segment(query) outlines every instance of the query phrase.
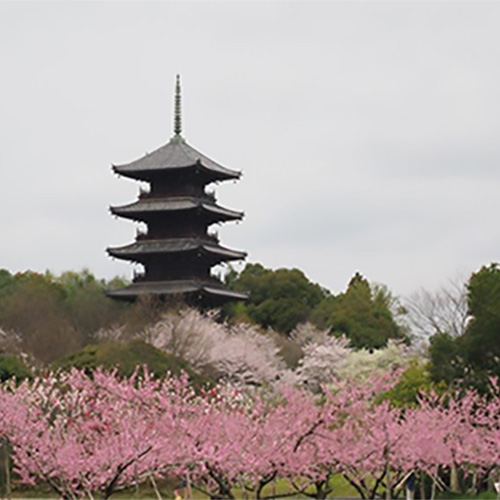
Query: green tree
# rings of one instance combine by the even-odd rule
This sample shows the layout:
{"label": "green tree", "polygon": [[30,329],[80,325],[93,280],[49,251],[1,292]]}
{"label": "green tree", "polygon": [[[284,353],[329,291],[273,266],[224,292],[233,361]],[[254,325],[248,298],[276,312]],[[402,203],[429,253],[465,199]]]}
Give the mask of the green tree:
{"label": "green tree", "polygon": [[361,274],[356,273],[351,280],[346,291],[336,296],[326,297],[315,309],[311,316],[312,322],[322,329],[328,329],[334,334],[340,335],[344,334],[349,338],[353,347],[358,348],[379,348],[384,347],[389,339],[406,339],[405,330],[395,321],[392,310],[394,299],[384,286],[371,287],[368,281]]}
{"label": "green tree", "polygon": [[307,320],[312,310],[318,305],[328,292],[317,284],[313,283],[298,269],[284,269],[273,270],[264,268],[261,264],[248,264],[237,277],[232,272],[225,282],[235,290],[249,293],[250,297],[248,302],[230,310],[230,314],[242,317],[246,316],[256,323],[265,327],[269,327],[288,334],[298,324]]}
{"label": "green tree", "polygon": [[14,278],[12,275],[8,270],[4,269],[0,269],[0,297],[7,291],[8,293],[9,286],[14,282]]}
{"label": "green tree", "polygon": [[397,384],[383,395],[383,399],[389,399],[394,405],[399,407],[414,406],[418,406],[418,396],[423,393],[428,393],[433,388],[429,373],[423,365],[414,359],[406,370],[401,375]]}
{"label": "green tree", "polygon": [[63,273],[53,280],[63,287],[64,295],[64,305],[74,328],[82,337],[84,343],[89,343],[94,340],[93,335],[102,328],[108,328],[113,324],[119,322],[129,304],[110,299],[105,294],[107,283],[96,279],[86,268],[79,272],[69,271]]}
{"label": "green tree", "polygon": [[472,275],[467,286],[468,294],[467,298],[469,315],[471,316],[464,335],[459,340],[459,350],[465,365],[464,382],[468,385],[483,389],[487,386],[488,377],[500,377],[500,269],[497,263],[483,267]]}
{"label": "green tree", "polygon": [[429,353],[430,362],[428,368],[429,374],[432,381],[437,383],[441,382],[447,385],[451,385],[463,376],[463,364],[460,355],[460,341],[447,333],[437,333],[430,338]]}
{"label": "green tree", "polygon": [[26,378],[30,378],[32,374],[30,370],[22,360],[15,356],[11,355],[7,355],[0,352],[0,382],[3,382],[9,379],[14,377],[18,380],[22,380]]}
{"label": "green tree", "polygon": [[500,377],[500,269],[498,264],[494,263],[488,266],[484,266],[478,271],[472,275],[467,284],[467,303],[469,319],[463,334],[454,338],[447,334],[439,334],[431,337],[429,371],[433,380],[467,388],[474,388],[484,392],[489,391],[489,377]]}
{"label": "green tree", "polygon": [[56,276],[48,271],[42,274],[29,271],[12,275],[6,270],[0,270],[0,328],[17,333],[22,339],[22,349],[40,361],[50,362],[94,340],[94,333],[103,328],[108,328],[114,324],[123,322],[124,315],[131,306],[109,299],[104,291],[118,284],[118,278],[109,283],[102,280],[97,280],[87,269],[78,272],[68,271]]}
{"label": "green tree", "polygon": [[21,336],[24,350],[33,355],[37,359],[44,362],[51,361],[81,346],[81,339],[73,327],[64,306],[64,291],[61,285],[53,282],[51,276],[32,272],[17,273],[13,279],[3,290],[0,302],[0,326],[8,330],[14,331]]}
{"label": "green tree", "polygon": [[74,367],[90,373],[98,367],[109,369],[117,369],[118,376],[129,377],[139,367],[146,366],[151,373],[158,377],[162,377],[169,373],[177,376],[184,371],[190,378],[192,382],[199,386],[211,382],[208,378],[203,377],[193,370],[187,362],[178,357],[160,350],[141,340],[135,339],[125,343],[115,342],[109,342],[88,345],[81,349],[55,362],[52,366],[56,369],[68,370]]}

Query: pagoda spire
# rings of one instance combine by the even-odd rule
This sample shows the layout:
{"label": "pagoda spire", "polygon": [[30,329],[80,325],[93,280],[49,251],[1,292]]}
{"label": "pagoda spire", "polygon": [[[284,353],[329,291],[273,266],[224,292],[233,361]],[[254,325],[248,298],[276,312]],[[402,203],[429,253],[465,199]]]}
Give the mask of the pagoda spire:
{"label": "pagoda spire", "polygon": [[213,267],[226,262],[243,260],[247,253],[228,248],[219,244],[218,236],[209,229],[215,224],[241,220],[244,214],[218,205],[214,194],[206,190],[206,186],[216,182],[239,179],[242,173],[224,167],[190,146],[182,136],[181,93],[180,75],[176,75],[174,91],[174,110],[173,133],[168,143],[139,159],[123,165],[113,166],[115,172],[126,177],[148,183],[150,190],[140,192],[138,200],[120,207],[110,207],[112,214],[146,224],[148,230],[138,233],[134,242],[125,246],[108,248],[107,252],[110,256],[143,265],[144,273],[135,276],[130,286],[107,292],[110,297],[130,301],[149,295],[165,300],[180,298],[188,303],[205,307],[219,307],[227,302],[248,299],[246,294],[228,289],[220,279],[211,272]]}
{"label": "pagoda spire", "polygon": [[182,131],[181,108],[181,94],[180,75],[176,75],[175,99],[174,124],[174,132],[176,137],[180,137]]}

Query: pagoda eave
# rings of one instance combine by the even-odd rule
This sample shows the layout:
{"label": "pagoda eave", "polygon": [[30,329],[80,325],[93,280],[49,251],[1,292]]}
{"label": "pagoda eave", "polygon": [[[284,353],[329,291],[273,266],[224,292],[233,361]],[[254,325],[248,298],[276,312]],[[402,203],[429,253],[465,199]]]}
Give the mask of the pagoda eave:
{"label": "pagoda eave", "polygon": [[157,176],[158,172],[162,175],[173,173],[175,176],[178,171],[186,172],[186,170],[193,169],[203,172],[214,180],[222,180],[239,179],[242,173],[224,167],[189,145],[180,134],[176,134],[169,142],[151,153],[147,154],[141,158],[127,164],[113,166],[113,170],[121,175],[141,180]]}
{"label": "pagoda eave", "polygon": [[215,284],[210,280],[203,281],[191,280],[178,280],[174,281],[151,281],[135,282],[125,288],[106,291],[107,295],[113,298],[126,301],[135,301],[138,297],[147,295],[156,296],[162,298],[181,296],[185,297],[189,301],[195,302],[200,301],[208,305],[221,305],[228,301],[239,300],[248,300],[248,295],[230,290],[221,285]]}
{"label": "pagoda eave", "polygon": [[206,167],[202,162],[196,162],[191,164],[166,168],[161,165],[157,165],[145,168],[132,168],[128,165],[112,165],[112,171],[118,175],[136,180],[150,182],[156,178],[161,177],[188,175],[196,176],[204,184],[232,180],[238,180],[242,176],[241,172],[235,171],[215,171]]}
{"label": "pagoda eave", "polygon": [[116,216],[141,221],[145,220],[150,216],[155,214],[160,215],[170,215],[174,216],[178,213],[192,212],[194,214],[200,212],[209,219],[213,219],[213,222],[241,220],[244,216],[243,212],[228,209],[203,199],[197,198],[167,199],[158,198],[158,199],[151,198],[149,199],[141,199],[131,204],[120,206],[110,206],[110,212]]}
{"label": "pagoda eave", "polygon": [[136,262],[141,262],[146,258],[153,256],[176,256],[183,255],[188,256],[203,257],[215,262],[217,262],[246,259],[246,252],[232,250],[221,246],[216,243],[204,240],[192,239],[171,239],[169,240],[151,240],[137,241],[129,245],[121,247],[112,247],[107,249],[108,254],[113,257],[124,260],[132,260]]}

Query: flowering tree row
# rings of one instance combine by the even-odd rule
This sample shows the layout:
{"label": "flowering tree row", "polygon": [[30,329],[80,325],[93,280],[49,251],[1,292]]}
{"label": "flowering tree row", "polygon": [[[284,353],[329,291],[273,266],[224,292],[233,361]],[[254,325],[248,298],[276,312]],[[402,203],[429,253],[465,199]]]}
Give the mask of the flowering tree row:
{"label": "flowering tree row", "polygon": [[[100,330],[96,336],[102,341],[127,340],[131,337],[138,338],[158,348],[183,359],[195,370],[202,373],[206,370],[210,373],[233,384],[246,385],[273,384],[284,381],[290,384],[302,384],[313,390],[335,379],[356,378],[366,378],[374,372],[380,373],[407,366],[418,356],[418,352],[399,341],[389,340],[386,347],[377,350],[353,349],[346,337],[332,336],[329,329],[321,330],[310,323],[299,324],[291,333],[286,341],[277,333],[269,330],[265,331],[258,325],[246,323],[233,324],[217,321],[217,313],[211,311],[203,313],[195,309],[186,307],[179,310],[165,312],[158,321],[131,335],[127,334],[125,326]],[[286,347],[290,350],[287,363]],[[300,359],[298,366],[290,367],[297,364],[298,352]]]}
{"label": "flowering tree row", "polygon": [[25,382],[17,387],[10,385],[0,389],[0,438],[10,441],[16,474],[27,484],[48,483],[63,498],[92,498],[97,494],[106,499],[116,490],[146,481],[156,484],[158,479],[168,476],[185,480],[189,489],[203,491],[213,498],[233,498],[237,488],[258,499],[272,494],[266,485],[281,477],[289,481],[291,494],[305,492],[317,498],[325,498],[331,493],[328,480],[332,474],[343,474],[363,498],[374,498],[384,490],[389,498],[412,472],[424,472],[439,482],[439,471],[459,466],[466,474],[487,473],[500,461],[500,397],[484,400],[471,392],[460,398],[430,396],[421,400],[419,407],[403,410],[392,407],[388,401],[379,401],[390,382],[380,378],[361,384],[349,383],[318,396],[296,388],[282,387],[278,392],[249,394],[221,385],[201,394],[193,392],[186,378],[155,379],[146,374],[121,380],[112,373],[97,370],[91,377],[77,370]]}

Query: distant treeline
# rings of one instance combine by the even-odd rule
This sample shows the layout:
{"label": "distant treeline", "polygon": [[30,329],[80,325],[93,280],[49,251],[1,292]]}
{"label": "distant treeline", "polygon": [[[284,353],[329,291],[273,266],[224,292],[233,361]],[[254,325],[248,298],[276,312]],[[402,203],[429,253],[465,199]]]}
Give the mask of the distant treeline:
{"label": "distant treeline", "polygon": [[[99,330],[125,324],[130,328],[141,326],[146,322],[157,320],[160,306],[151,302],[132,305],[112,300],[106,296],[105,290],[126,285],[121,277],[109,281],[98,279],[88,270],[65,272],[61,274],[27,272],[12,274],[3,268],[0,272],[0,329],[17,333],[24,350],[43,362],[51,362],[94,341]],[[354,347],[383,348],[389,338],[405,338],[404,329],[395,321],[391,307],[392,296],[384,287],[370,287],[368,281],[358,274],[353,277],[345,293],[334,296],[329,291],[310,281],[299,269],[268,270],[259,264],[248,264],[240,274],[232,270],[226,277],[226,284],[233,289],[249,292],[250,296],[248,303],[230,304],[223,310],[224,318],[248,321],[287,335],[299,324],[309,321],[319,327],[347,335]]]}
{"label": "distant treeline", "polygon": [[[291,334],[299,325],[307,323],[323,335],[348,338],[350,348],[374,350],[386,347],[390,338],[408,344],[420,339],[428,341],[430,362],[427,369],[433,381],[448,384],[460,383],[468,386],[485,387],[490,376],[500,376],[500,271],[497,264],[483,267],[456,290],[444,290],[436,294],[424,293],[400,301],[384,286],[372,283],[356,272],[344,292],[335,294],[311,281],[298,269],[269,270],[260,264],[249,264],[240,272],[230,270],[225,277],[226,285],[232,289],[249,293],[249,301],[230,304],[222,309],[220,319],[230,324],[247,322],[281,339],[281,345],[287,345]],[[181,304],[176,302],[162,303],[149,298],[131,304],[114,301],[106,296],[105,290],[126,285],[121,277],[108,281],[96,278],[89,270],[65,272],[61,274],[26,272],[14,274],[0,269],[0,349],[6,354],[25,353],[32,361],[42,364],[52,363],[109,336],[99,334],[109,330],[119,331],[122,339],[134,339],[134,334],[159,321],[167,308],[179,309]]]}
{"label": "distant treeline", "polygon": [[17,338],[10,336],[11,342],[19,342],[22,350],[41,362],[51,362],[91,342],[96,331],[122,321],[127,313],[127,306],[111,300],[105,294],[105,289],[120,286],[124,281],[117,278],[109,282],[96,279],[87,269],[79,272],[67,271],[58,276],[48,272],[42,274],[29,271],[15,274],[3,269],[0,273],[0,327],[3,331],[17,334]]}

